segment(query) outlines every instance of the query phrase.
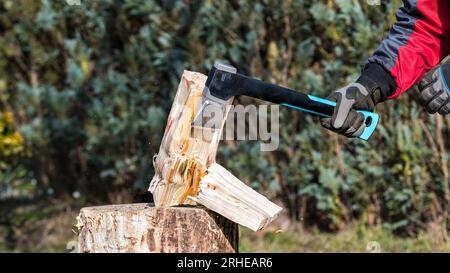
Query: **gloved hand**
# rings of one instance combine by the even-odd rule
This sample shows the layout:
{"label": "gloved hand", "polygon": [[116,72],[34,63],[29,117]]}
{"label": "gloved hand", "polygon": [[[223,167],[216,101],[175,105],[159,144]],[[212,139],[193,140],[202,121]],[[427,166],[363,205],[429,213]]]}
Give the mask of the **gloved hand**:
{"label": "gloved hand", "polygon": [[450,113],[450,56],[448,56],[437,66],[431,70],[426,74],[422,78],[419,83],[419,92],[420,90],[419,100],[420,104],[425,107],[428,112],[432,114],[439,112],[442,115],[446,115]]}
{"label": "gloved hand", "polygon": [[356,112],[355,109],[373,111],[377,103],[385,101],[389,97],[394,85],[392,77],[385,72],[378,64],[372,64],[369,68],[364,71],[356,82],[333,92],[328,96],[328,99],[337,103],[332,118],[321,118],[321,124],[326,128],[333,131],[348,137],[352,138],[360,136],[366,127],[363,114]]}

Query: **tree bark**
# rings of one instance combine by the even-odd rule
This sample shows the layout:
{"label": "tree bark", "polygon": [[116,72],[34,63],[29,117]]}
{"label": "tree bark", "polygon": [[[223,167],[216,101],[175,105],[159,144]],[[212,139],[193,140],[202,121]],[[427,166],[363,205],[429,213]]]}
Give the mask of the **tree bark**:
{"label": "tree bark", "polygon": [[178,252],[182,253],[201,252],[215,252],[232,253],[238,251],[238,225],[213,212],[201,207],[184,206],[163,208],[145,204],[125,204],[82,208],[77,219],[77,226],[79,231],[78,242],[78,252],[148,252]]}

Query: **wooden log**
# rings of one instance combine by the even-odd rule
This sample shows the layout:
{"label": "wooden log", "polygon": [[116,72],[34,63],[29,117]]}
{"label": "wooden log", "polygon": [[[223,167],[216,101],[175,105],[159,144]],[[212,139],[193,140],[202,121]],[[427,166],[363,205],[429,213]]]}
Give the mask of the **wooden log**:
{"label": "wooden log", "polygon": [[[281,212],[282,208],[274,204],[248,186],[214,161],[225,121],[230,107],[223,114],[225,118],[221,126],[215,129],[210,129],[192,126],[197,105],[200,101],[207,77],[199,73],[185,71],[182,76],[166,127],[159,152],[154,158],[155,174],[150,184],[149,190],[153,195],[156,206],[163,207],[184,204],[201,204],[231,220],[255,231],[264,228]],[[233,97],[227,101],[228,106],[232,103]]]}
{"label": "wooden log", "polygon": [[207,171],[207,175],[202,178],[200,185],[200,189],[197,196],[191,198],[201,204],[237,223],[256,231],[264,228],[278,216],[282,208],[271,202],[267,198],[253,190],[224,168],[215,162]]}
{"label": "wooden log", "polygon": [[238,228],[236,224],[217,214],[204,208],[184,206],[180,207],[159,208],[145,204],[127,204],[123,205],[113,205],[82,208],[77,219],[77,226],[79,231],[78,242],[78,252],[111,252],[178,252],[183,253],[200,252],[204,253],[215,252],[233,253],[238,251]]}
{"label": "wooden log", "polygon": [[[155,174],[150,184],[149,190],[153,193],[154,201],[157,206],[170,206],[184,204],[194,204],[191,200],[187,198],[190,195],[196,195],[199,188],[200,179],[204,176],[206,170],[215,160],[217,149],[220,139],[223,126],[215,130],[210,130],[203,132],[205,137],[193,138],[193,131],[192,122],[194,118],[196,108],[201,99],[203,88],[207,78],[204,74],[184,70],[172,107],[161,144],[159,152],[154,158]],[[232,100],[231,98],[228,103],[231,104]]]}

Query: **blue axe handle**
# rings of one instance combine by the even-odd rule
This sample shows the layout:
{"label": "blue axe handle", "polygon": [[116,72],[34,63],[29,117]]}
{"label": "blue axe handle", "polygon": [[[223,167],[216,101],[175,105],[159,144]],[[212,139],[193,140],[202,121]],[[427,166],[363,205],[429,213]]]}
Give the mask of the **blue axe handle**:
{"label": "blue axe handle", "polygon": [[[362,110],[357,110],[357,112],[363,114],[366,127],[362,133],[358,138],[366,141],[372,136],[376,129],[379,121],[379,115],[373,112]],[[316,115],[326,117],[331,117],[333,112],[327,111],[318,112],[305,108],[296,106],[286,103],[280,103],[282,105],[299,110],[310,113]],[[333,107],[333,111],[336,106],[336,102],[321,98],[310,95],[307,95],[310,100]]]}

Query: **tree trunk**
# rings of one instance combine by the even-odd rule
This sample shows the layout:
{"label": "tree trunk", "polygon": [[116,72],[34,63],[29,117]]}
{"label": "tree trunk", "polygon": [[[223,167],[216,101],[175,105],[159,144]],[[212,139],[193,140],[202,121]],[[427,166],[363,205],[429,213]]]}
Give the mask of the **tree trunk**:
{"label": "tree trunk", "polygon": [[238,225],[213,212],[201,207],[183,206],[161,208],[146,204],[124,204],[82,208],[77,219],[77,226],[79,231],[78,252],[177,252],[186,253],[195,252],[219,252],[232,253],[238,251]]}

